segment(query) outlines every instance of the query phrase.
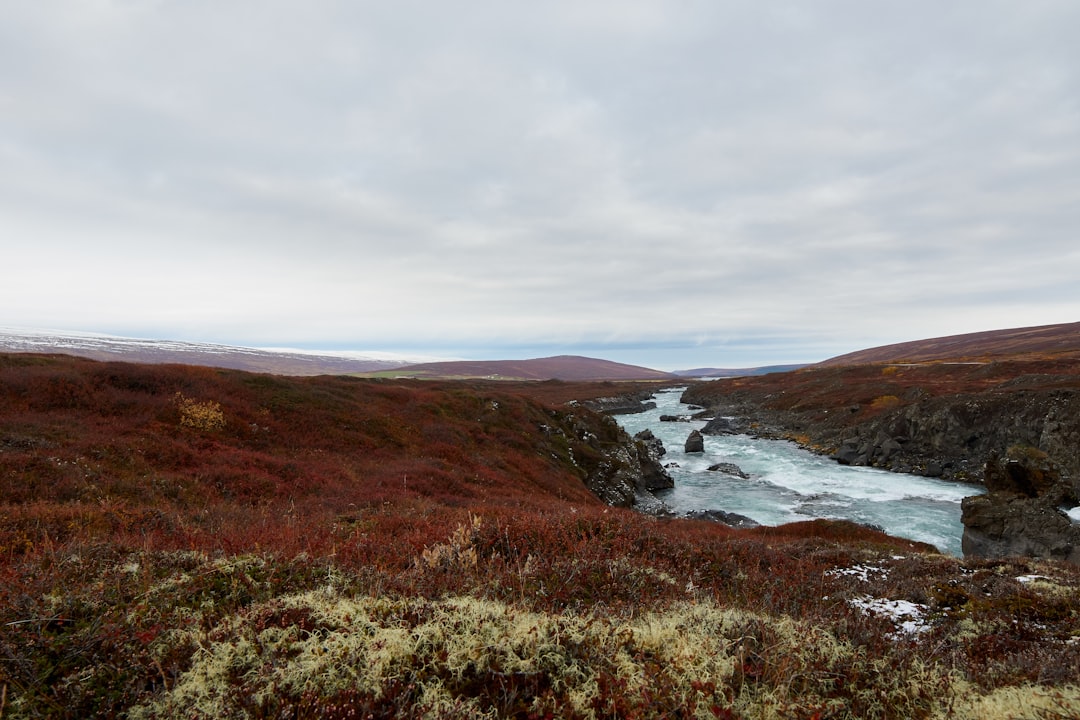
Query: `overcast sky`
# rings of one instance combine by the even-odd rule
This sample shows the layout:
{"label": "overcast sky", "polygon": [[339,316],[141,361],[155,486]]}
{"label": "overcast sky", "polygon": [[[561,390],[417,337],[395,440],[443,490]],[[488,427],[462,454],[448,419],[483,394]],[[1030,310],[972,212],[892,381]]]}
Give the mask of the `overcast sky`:
{"label": "overcast sky", "polygon": [[874,345],[967,332],[1080,320],[1080,7],[1076,0],[836,1],[613,0],[609,2],[270,0],[0,0],[0,325],[262,346],[402,351],[494,359],[581,353],[665,369],[810,362]]}

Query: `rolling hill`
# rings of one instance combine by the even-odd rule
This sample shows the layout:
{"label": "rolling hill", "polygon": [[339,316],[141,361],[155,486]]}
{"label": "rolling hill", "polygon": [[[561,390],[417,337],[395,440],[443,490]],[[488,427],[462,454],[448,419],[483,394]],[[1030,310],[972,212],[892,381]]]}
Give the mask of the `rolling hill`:
{"label": "rolling hill", "polygon": [[647,368],[587,357],[563,355],[545,358],[522,360],[474,361],[460,361],[414,364],[387,373],[392,375],[419,378],[462,379],[542,380],[587,381],[610,381],[669,380],[676,379],[675,375]]}
{"label": "rolling hill", "polygon": [[1007,356],[1014,360],[1024,358],[1080,358],[1080,322],[970,333],[887,345],[840,355],[817,364],[818,367],[905,362],[980,361]]}
{"label": "rolling hill", "polygon": [[786,365],[776,365],[748,368],[699,368],[675,371],[677,376],[690,378],[723,378],[753,376],[794,371],[806,366],[805,364],[790,364]]}

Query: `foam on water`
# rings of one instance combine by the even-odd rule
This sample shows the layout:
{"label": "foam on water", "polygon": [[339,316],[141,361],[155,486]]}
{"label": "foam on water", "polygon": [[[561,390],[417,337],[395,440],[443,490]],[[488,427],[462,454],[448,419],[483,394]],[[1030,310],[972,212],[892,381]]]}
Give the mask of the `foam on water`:
{"label": "foam on water", "polygon": [[[843,466],[784,441],[754,439],[746,435],[705,436],[705,453],[685,454],[682,447],[692,429],[701,429],[705,422],[659,422],[660,414],[685,415],[691,412],[680,400],[681,390],[660,392],[656,396],[657,408],[646,413],[616,416],[622,426],[632,435],[647,428],[663,441],[667,452],[663,464],[677,463],[678,467],[668,467],[677,487],[657,495],[676,512],[711,509],[743,514],[766,526],[815,518],[842,518],[881,527],[891,534],[933,544],[944,552],[959,555],[961,538],[960,503],[963,497],[983,492],[974,486],[868,468]],[[707,470],[709,466],[722,462],[734,463],[751,476],[747,479]]]}

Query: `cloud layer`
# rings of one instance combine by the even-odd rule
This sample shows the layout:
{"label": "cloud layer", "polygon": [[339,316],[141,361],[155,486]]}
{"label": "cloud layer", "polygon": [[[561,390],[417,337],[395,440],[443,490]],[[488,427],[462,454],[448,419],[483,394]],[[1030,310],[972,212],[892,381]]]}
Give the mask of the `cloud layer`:
{"label": "cloud layer", "polygon": [[1080,70],[1080,5],[1070,1],[932,3],[796,2],[350,2],[47,0],[8,7],[0,31],[0,235],[7,271],[0,287],[0,323],[251,344],[422,350],[494,357],[593,350],[615,359],[669,368],[815,360],[868,345],[986,329],[1080,319]]}

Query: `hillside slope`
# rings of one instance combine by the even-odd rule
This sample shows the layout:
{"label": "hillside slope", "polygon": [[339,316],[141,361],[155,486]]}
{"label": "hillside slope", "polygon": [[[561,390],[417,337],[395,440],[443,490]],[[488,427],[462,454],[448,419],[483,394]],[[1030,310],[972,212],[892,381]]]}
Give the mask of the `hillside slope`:
{"label": "hillside slope", "polygon": [[132,511],[183,517],[207,504],[242,514],[267,503],[288,502],[314,516],[334,507],[375,505],[390,497],[474,499],[517,507],[549,507],[563,503],[598,503],[584,483],[600,456],[583,445],[577,434],[595,436],[614,446],[620,432],[613,422],[582,410],[553,410],[519,395],[501,393],[492,386],[474,390],[413,381],[395,382],[338,377],[290,378],[192,366],[103,363],[61,356],[0,355],[0,496],[7,502],[56,503],[67,510],[105,500],[122,503]]}
{"label": "hillside slope", "polygon": [[1080,322],[988,331],[906,342],[867,349],[838,356],[816,364],[822,367],[879,363],[959,361],[987,361],[998,359],[1080,358]]}
{"label": "hillside slope", "polygon": [[652,369],[593,358],[565,355],[543,358],[522,360],[460,361],[413,364],[388,373],[411,377],[438,378],[475,378],[521,380],[607,381],[669,380],[676,379],[674,375]]}
{"label": "hillside slope", "polygon": [[806,366],[806,364],[791,364],[787,365],[777,365],[748,368],[697,368],[677,371],[673,374],[681,377],[694,378],[717,378],[751,376],[783,372],[790,372]]}

